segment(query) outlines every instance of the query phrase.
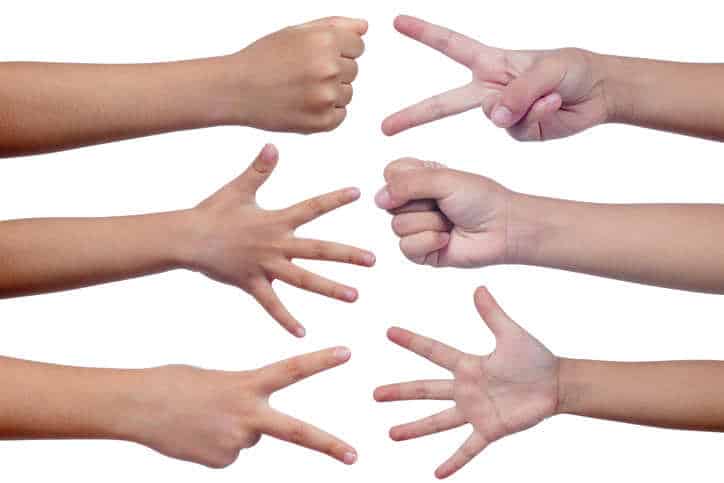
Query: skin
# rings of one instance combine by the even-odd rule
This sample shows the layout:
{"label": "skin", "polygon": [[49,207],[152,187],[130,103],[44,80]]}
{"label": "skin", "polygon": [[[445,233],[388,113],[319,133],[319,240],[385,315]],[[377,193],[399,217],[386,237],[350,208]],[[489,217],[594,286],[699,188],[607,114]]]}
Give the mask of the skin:
{"label": "skin", "polygon": [[0,156],[6,157],[48,152],[166,132],[223,125],[247,126],[272,131],[311,133],[335,129],[344,119],[353,94],[352,84],[358,73],[357,59],[364,51],[363,35],[367,32],[367,21],[340,17],[330,17],[283,29],[263,38],[234,54],[204,59],[148,64],[110,65],[15,62],[0,63]]}
{"label": "skin", "polygon": [[400,238],[400,249],[407,258],[418,264],[472,268],[498,264],[522,264],[561,269],[658,286],[711,293],[724,293],[724,248],[717,240],[724,238],[724,208],[720,205],[690,204],[647,204],[630,205],[596,204],[544,198],[516,193],[485,177],[447,168],[440,164],[405,157],[389,164],[385,170],[386,184],[376,196],[376,205],[392,213],[392,229]]}
{"label": "skin", "polygon": [[475,292],[475,304],[480,315],[495,337],[497,346],[491,354],[481,356],[465,353],[439,342],[400,328],[391,328],[387,334],[391,341],[450,371],[453,378],[446,380],[420,380],[382,386],[375,389],[374,398],[380,402],[418,400],[451,400],[455,406],[428,417],[391,428],[390,437],[396,441],[408,440],[468,425],[472,427],[472,433],[458,450],[435,471],[437,478],[446,478],[461,469],[491,443],[511,434],[530,428],[545,419],[558,414],[568,414],[669,428],[724,432],[724,391],[713,382],[724,376],[724,363],[720,361],[680,361],[625,363],[567,359],[556,357],[542,344],[517,324],[504,312],[483,286]]}
{"label": "skin", "polygon": [[255,370],[239,372],[217,371],[177,365],[137,370],[96,369],[53,365],[0,357],[0,380],[5,389],[0,400],[0,438],[8,440],[23,439],[116,439],[142,444],[165,455],[215,468],[223,468],[233,463],[241,451],[253,446],[266,435],[320,452],[346,464],[354,464],[358,454],[349,444],[317,428],[278,411],[269,405],[269,398],[275,392],[310,376],[345,363],[350,357],[349,349],[338,347],[300,356]]}
{"label": "skin", "polygon": [[547,140],[570,136],[599,124],[610,122],[623,123],[724,141],[724,97],[711,95],[724,81],[724,64],[702,64],[680,63],[602,55],[576,48],[548,50],[510,50],[491,47],[449,29],[409,16],[399,16],[393,24],[399,32],[438,51],[470,70],[472,79],[467,85],[439,94],[396,113],[383,120],[382,129],[386,135],[394,135],[407,129],[480,107],[494,125],[505,129],[514,138],[521,141]]}
{"label": "skin", "polygon": [[0,297],[20,296],[76,288],[178,269],[198,271],[217,281],[239,287],[254,297],[280,325],[296,336],[304,337],[305,329],[285,308],[270,285],[275,280],[346,302],[354,302],[359,295],[354,288],[323,278],[292,263],[294,258],[332,261],[370,267],[375,263],[375,256],[367,251],[338,243],[298,238],[294,234],[296,228],[358,199],[360,194],[357,188],[347,188],[310,199],[282,210],[264,210],[256,204],[255,193],[272,173],[278,161],[278,150],[272,145],[266,145],[244,173],[194,208],[167,213],[107,218],[30,219],[0,222]]}

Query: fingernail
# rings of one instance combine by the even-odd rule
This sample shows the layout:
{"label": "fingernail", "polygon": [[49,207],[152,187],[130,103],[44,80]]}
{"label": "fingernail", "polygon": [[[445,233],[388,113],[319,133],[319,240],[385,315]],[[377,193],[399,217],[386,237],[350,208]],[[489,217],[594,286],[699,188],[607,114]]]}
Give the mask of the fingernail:
{"label": "fingernail", "polygon": [[344,347],[340,347],[336,349],[335,348],[334,356],[337,360],[342,361],[346,361],[351,356],[351,352],[348,348]]}
{"label": "fingernail", "polygon": [[306,335],[306,331],[305,328],[300,326],[301,327],[296,328],[294,332],[297,337],[303,337]]}
{"label": "fingernail", "polygon": [[355,289],[347,288],[348,289],[344,289],[342,293],[342,297],[346,300],[351,302],[356,300],[356,299],[358,295],[356,290]]}
{"label": "fingernail", "polygon": [[375,264],[376,260],[376,259],[375,255],[371,253],[368,253],[363,256],[363,263],[366,265],[371,266]]}
{"label": "fingernail", "polygon": [[351,199],[358,199],[361,193],[359,189],[357,188],[350,188],[345,191],[345,194]]}
{"label": "fingernail", "polygon": [[263,148],[260,156],[262,160],[266,161],[270,161],[273,157],[276,149],[274,145],[270,143],[267,143]]}
{"label": "fingernail", "polygon": [[507,107],[503,106],[498,106],[493,112],[491,118],[496,125],[500,127],[508,127],[512,123],[513,115],[511,111]]}
{"label": "fingernail", "polygon": [[355,463],[357,459],[357,456],[355,452],[350,451],[345,453],[343,459],[345,464],[350,464],[350,465]]}
{"label": "fingernail", "polygon": [[375,195],[375,202],[378,207],[383,209],[387,209],[387,207],[392,205],[392,201],[386,187],[384,187]]}

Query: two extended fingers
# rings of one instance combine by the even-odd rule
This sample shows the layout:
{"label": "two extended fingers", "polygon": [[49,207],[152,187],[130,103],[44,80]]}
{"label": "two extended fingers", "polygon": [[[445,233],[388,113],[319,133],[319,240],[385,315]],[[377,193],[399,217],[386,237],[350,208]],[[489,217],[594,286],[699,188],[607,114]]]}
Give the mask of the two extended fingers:
{"label": "two extended fingers", "polygon": [[[356,451],[347,443],[311,425],[269,408],[262,417],[259,424],[259,430],[273,437],[293,443],[328,455],[347,464],[353,464],[357,458]],[[336,347],[295,357],[269,365],[259,370],[260,384],[263,392],[269,394],[306,378],[344,363],[350,359],[350,351],[343,347]]]}

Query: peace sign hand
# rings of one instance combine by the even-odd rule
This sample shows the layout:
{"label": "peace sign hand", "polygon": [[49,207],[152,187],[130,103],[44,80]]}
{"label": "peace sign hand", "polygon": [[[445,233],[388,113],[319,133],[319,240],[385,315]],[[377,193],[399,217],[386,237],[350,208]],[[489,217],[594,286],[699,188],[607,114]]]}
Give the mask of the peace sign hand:
{"label": "peace sign hand", "polygon": [[216,280],[239,287],[252,295],[280,325],[299,338],[305,335],[305,328],[287,311],[270,284],[277,279],[296,287],[347,302],[354,302],[358,296],[356,289],[324,278],[290,262],[295,258],[332,261],[370,267],[375,263],[375,255],[361,249],[333,242],[296,238],[293,233],[298,227],[358,199],[360,194],[357,188],[348,188],[313,198],[281,210],[264,210],[256,204],[256,192],[269,177],[277,163],[278,153],[274,145],[267,145],[244,173],[193,209],[194,242],[188,266]]}
{"label": "peace sign hand", "polygon": [[392,427],[390,437],[398,442],[456,428],[468,424],[473,425],[473,432],[461,447],[435,471],[436,476],[441,479],[452,475],[476,456],[489,444],[507,435],[527,429],[554,414],[558,405],[558,360],[550,351],[507,316],[485,288],[479,288],[475,294],[475,303],[479,313],[495,336],[497,344],[494,352],[486,356],[466,354],[444,344],[399,328],[392,328],[387,333],[391,341],[426,358],[453,373],[454,380],[424,380],[378,387],[373,394],[379,402],[411,400],[454,400],[456,405],[435,415],[410,423]]}
{"label": "peace sign hand", "polygon": [[384,134],[392,135],[417,126],[480,107],[496,126],[506,128],[511,136],[520,141],[554,139],[571,135],[606,121],[610,118],[613,108],[607,104],[603,67],[595,54],[579,49],[564,49],[537,51],[519,51],[494,48],[446,28],[413,17],[401,16],[395,20],[395,28],[401,33],[442,53],[471,70],[472,80],[468,84],[437,95],[389,116],[382,124]]}
{"label": "peace sign hand", "polygon": [[350,351],[342,346],[299,356],[252,371],[232,372],[206,370],[187,366],[165,366],[149,370],[141,388],[141,395],[135,399],[142,405],[137,415],[132,418],[137,427],[131,429],[127,439],[134,440],[166,455],[216,468],[226,467],[236,460],[241,450],[254,446],[264,434],[325,454],[346,464],[354,464],[358,454],[348,443],[311,425],[280,412],[269,405],[269,398],[275,392],[306,378],[347,362],[350,357]]}

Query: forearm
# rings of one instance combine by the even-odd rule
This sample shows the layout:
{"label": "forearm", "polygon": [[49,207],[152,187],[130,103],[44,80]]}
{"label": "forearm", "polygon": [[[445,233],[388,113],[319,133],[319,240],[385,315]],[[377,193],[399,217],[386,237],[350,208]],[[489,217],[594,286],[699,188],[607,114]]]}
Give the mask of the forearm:
{"label": "forearm", "polygon": [[143,412],[139,410],[143,404],[139,395],[143,393],[144,371],[134,370],[94,369],[53,365],[0,357],[0,383],[3,389],[0,393],[0,439],[48,439],[61,438],[136,439],[133,421]]}
{"label": "forearm", "polygon": [[628,363],[562,359],[559,366],[559,402],[558,413],[563,413],[644,425],[671,428],[710,431],[724,431],[724,391],[720,382],[724,377],[724,361],[677,361]]}
{"label": "forearm", "polygon": [[106,218],[32,219],[0,222],[0,298],[48,292],[76,288],[151,274],[182,267],[189,254],[193,224],[189,210],[156,214]]}
{"label": "forearm", "polygon": [[108,65],[10,62],[0,64],[0,76],[3,80],[0,86],[0,156],[13,156],[47,152],[165,132],[234,123],[237,75],[230,67],[228,57],[219,57],[199,60],[148,64]]}
{"label": "forearm", "polygon": [[508,222],[509,256],[511,262],[562,269],[659,286],[712,293],[724,293],[724,205],[608,205],[576,202],[514,194]]}
{"label": "forearm", "polygon": [[602,80],[603,91],[610,111],[610,121],[624,123],[718,140],[724,140],[724,97],[721,93],[721,87],[724,82],[724,64],[700,64],[671,62],[600,55],[595,55],[596,70]]}

